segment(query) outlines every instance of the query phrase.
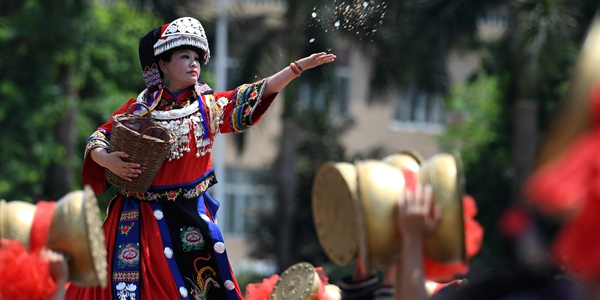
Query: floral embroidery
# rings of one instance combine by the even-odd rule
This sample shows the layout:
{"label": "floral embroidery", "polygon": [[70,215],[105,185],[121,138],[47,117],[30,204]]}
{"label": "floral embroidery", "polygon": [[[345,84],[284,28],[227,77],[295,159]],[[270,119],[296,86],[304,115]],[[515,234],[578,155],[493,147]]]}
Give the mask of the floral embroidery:
{"label": "floral embroidery", "polygon": [[163,111],[169,111],[175,109],[180,109],[184,107],[189,105],[191,103],[196,100],[196,95],[192,94],[194,93],[190,93],[185,97],[179,97],[176,99],[168,99],[164,98],[164,97],[160,99],[156,107],[156,110]]}
{"label": "floral embroidery", "polygon": [[137,267],[139,263],[140,255],[139,247],[139,243],[129,243],[124,245],[119,245],[118,258],[118,265],[120,268],[133,267]]}
{"label": "floral embroidery", "polygon": [[204,194],[209,187],[216,183],[216,178],[213,172],[207,176],[207,177],[196,184],[191,186],[179,188],[171,190],[159,191],[154,191],[150,190],[144,193],[134,192],[130,192],[124,189],[119,189],[119,194],[129,198],[137,198],[138,200],[151,201],[163,200],[172,201],[194,199]]}
{"label": "floral embroidery", "polygon": [[265,86],[266,78],[251,84],[245,84],[238,87],[233,94],[234,106],[230,120],[230,125],[233,130],[233,132],[240,133],[244,131],[253,125],[252,114],[256,108],[262,97],[263,92],[266,85]]}
{"label": "floral embroidery", "polygon": [[183,197],[190,199],[194,197],[196,189],[188,189],[190,190],[185,190],[185,191],[183,195]]}
{"label": "floral embroidery", "polygon": [[130,230],[133,228],[134,224],[132,221],[131,225],[123,225],[119,226],[120,231],[121,229],[121,234],[125,234],[127,236]]}
{"label": "floral embroidery", "polygon": [[107,131],[102,129],[99,129],[93,133],[88,139],[88,142],[86,146],[84,154],[84,158],[85,158],[91,149],[99,147],[107,149],[109,146],[110,137],[111,133]]}
{"label": "floral embroidery", "polygon": [[189,227],[180,229],[181,232],[180,237],[182,243],[183,243],[182,247],[185,252],[189,252],[193,250],[199,250],[203,248],[205,241],[201,232],[197,227]]}

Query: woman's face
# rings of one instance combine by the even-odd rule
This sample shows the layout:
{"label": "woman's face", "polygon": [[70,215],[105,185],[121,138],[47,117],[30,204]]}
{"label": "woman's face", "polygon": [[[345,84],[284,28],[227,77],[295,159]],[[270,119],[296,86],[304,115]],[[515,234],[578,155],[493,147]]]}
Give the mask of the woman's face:
{"label": "woman's face", "polygon": [[196,83],[200,74],[201,69],[200,64],[200,57],[196,51],[190,50],[178,50],[172,53],[170,62],[159,61],[164,75],[169,77],[170,83],[169,91],[177,92],[186,88]]}

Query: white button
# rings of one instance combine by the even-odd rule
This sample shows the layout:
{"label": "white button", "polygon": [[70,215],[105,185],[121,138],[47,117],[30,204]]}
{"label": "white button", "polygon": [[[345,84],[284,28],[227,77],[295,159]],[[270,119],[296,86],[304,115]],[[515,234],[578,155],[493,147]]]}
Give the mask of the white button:
{"label": "white button", "polygon": [[230,280],[226,280],[224,283],[225,287],[227,290],[231,290],[235,289],[235,284]]}
{"label": "white button", "polygon": [[165,247],[164,249],[164,253],[167,258],[169,259],[173,257],[173,250],[169,247]]}
{"label": "white button", "polygon": [[180,286],[179,291],[182,297],[187,298],[188,296],[188,291],[185,287],[181,287]]}
{"label": "white button", "polygon": [[207,215],[203,214],[202,213],[201,218],[204,219],[206,221],[211,221],[209,217]]}
{"label": "white button", "polygon": [[160,210],[158,209],[154,211],[154,215],[157,220],[162,220],[164,216],[163,212]]}
{"label": "white button", "polygon": [[225,244],[222,242],[218,242],[214,244],[214,250],[219,254],[220,254],[224,253],[225,249]]}

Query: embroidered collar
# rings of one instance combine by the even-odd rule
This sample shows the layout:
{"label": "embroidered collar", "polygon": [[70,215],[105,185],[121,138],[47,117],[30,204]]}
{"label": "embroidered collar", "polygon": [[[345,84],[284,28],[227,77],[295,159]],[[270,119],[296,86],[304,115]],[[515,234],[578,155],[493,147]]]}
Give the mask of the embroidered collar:
{"label": "embroidered collar", "polygon": [[191,87],[188,89],[186,89],[180,92],[176,95],[167,90],[166,89],[154,110],[155,111],[168,111],[177,109],[181,109],[187,106],[196,101],[196,94]]}

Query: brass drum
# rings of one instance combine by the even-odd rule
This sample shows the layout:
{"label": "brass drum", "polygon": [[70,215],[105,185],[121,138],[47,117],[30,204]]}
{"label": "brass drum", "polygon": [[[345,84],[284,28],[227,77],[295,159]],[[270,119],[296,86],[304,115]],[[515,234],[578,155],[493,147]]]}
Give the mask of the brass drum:
{"label": "brass drum", "polygon": [[312,300],[317,297],[321,285],[321,281],[314,267],[310,263],[302,262],[290,267],[282,273],[275,285],[270,295],[270,300]]}
{"label": "brass drum", "polygon": [[[86,186],[84,190],[71,192],[57,201],[52,214],[48,236],[45,246],[49,249],[62,253],[67,256],[69,269],[69,281],[79,286],[106,286],[107,276],[107,266],[106,253],[100,213],[95,196],[91,188]],[[10,201],[0,200],[0,238],[14,239],[20,241],[29,249],[30,233],[36,206],[23,201]]]}
{"label": "brass drum", "polygon": [[439,228],[425,240],[426,255],[434,260],[445,263],[465,260],[464,227],[462,204],[464,180],[459,161],[451,154],[438,154],[425,161],[420,162],[420,157],[405,152],[392,155],[381,161],[375,160],[357,161],[354,165],[347,163],[327,163],[318,170],[313,187],[313,216],[319,240],[325,252],[334,263],[343,265],[360,256],[368,268],[380,268],[399,258],[401,248],[401,232],[397,232],[396,208],[398,199],[405,190],[405,180],[402,168],[416,173],[417,184],[431,184],[433,188],[433,201],[442,205],[443,214]]}

